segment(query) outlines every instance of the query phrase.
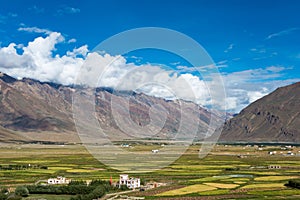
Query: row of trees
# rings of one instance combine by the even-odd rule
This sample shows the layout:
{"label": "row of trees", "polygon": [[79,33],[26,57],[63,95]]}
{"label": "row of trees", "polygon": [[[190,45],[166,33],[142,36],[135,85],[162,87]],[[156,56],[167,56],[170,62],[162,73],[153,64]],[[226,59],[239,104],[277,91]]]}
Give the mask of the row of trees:
{"label": "row of trees", "polygon": [[97,180],[93,180],[88,186],[85,181],[73,181],[71,182],[67,185],[27,185],[26,187],[29,191],[30,194],[57,194],[55,195],[64,194],[74,195],[79,194],[87,194],[91,193],[94,189],[100,186],[105,191],[111,190],[112,188],[109,182],[107,181]]}
{"label": "row of trees", "polygon": [[0,170],[19,170],[34,169],[48,169],[48,167],[47,166],[35,165],[31,165],[17,164],[13,165],[12,164],[8,165],[0,165]]}
{"label": "row of trees", "polygon": [[296,179],[294,180],[289,180],[287,184],[284,184],[287,186],[300,189],[300,179]]}
{"label": "row of trees", "polygon": [[[18,186],[14,193],[9,193],[8,189],[0,189],[0,200],[20,200],[24,197],[26,197],[30,194],[52,194],[59,195],[63,194],[72,195],[77,195],[73,197],[72,196],[71,200],[92,200],[101,197],[106,193],[114,190],[118,190],[118,188],[112,186],[109,181],[97,180],[93,180],[88,186],[85,181],[73,181],[66,185],[34,185]],[[122,188],[123,190],[129,188]]]}
{"label": "row of trees", "polygon": [[6,188],[2,188],[0,191],[0,200],[21,200],[23,196],[24,197],[27,197],[29,194],[29,192],[27,188],[23,186],[18,186],[15,191],[14,193],[9,193],[8,189]]}
{"label": "row of trees", "polygon": [[110,185],[109,181],[97,180],[93,180],[88,186],[85,181],[73,181],[71,182],[67,185],[60,185],[62,186],[54,185],[30,185],[26,186],[30,194],[54,194],[58,195],[62,194],[75,195],[77,196],[71,198],[71,200],[90,200],[98,198],[106,194],[104,193],[117,189]]}

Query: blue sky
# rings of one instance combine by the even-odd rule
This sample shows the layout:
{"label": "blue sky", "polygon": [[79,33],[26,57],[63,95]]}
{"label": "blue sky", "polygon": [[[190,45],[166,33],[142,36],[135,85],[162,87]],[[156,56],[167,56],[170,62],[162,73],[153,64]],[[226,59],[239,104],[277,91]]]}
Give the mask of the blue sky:
{"label": "blue sky", "polygon": [[[299,81],[300,65],[300,1],[294,0],[197,0],[167,0],[163,1],[157,0],[130,0],[124,1],[120,0],[100,1],[36,1],[32,0],[22,1],[13,0],[9,1],[0,0],[1,4],[0,11],[0,40],[1,48],[6,47],[13,43],[21,46],[15,48],[19,55],[23,53],[22,47],[27,46],[29,42],[39,37],[45,38],[52,32],[59,32],[64,39],[55,43],[55,48],[51,49],[51,53],[63,56],[68,51],[87,45],[88,50],[93,49],[98,43],[118,33],[129,29],[143,27],[160,27],[172,29],[186,34],[201,44],[210,55],[218,66],[220,71],[224,77],[228,97],[235,99],[236,103],[229,106],[232,111],[238,111],[254,100],[272,91],[277,87]],[[136,64],[142,64],[150,62],[173,66],[172,63],[185,64],[179,58],[166,54],[155,56],[150,52],[136,52],[136,56],[140,59],[135,60]],[[0,70],[16,76],[18,72],[8,65]],[[241,90],[252,93],[253,97],[243,98]]]}

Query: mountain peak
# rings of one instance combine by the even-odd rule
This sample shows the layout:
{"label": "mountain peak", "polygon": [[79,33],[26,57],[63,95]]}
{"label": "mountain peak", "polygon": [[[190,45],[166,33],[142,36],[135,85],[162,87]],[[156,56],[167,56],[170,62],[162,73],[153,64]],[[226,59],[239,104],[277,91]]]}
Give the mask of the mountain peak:
{"label": "mountain peak", "polygon": [[239,114],[225,123],[222,134],[220,139],[223,141],[227,141],[260,142],[287,142],[300,143],[300,132],[299,128],[300,124],[300,112],[299,108],[300,102],[300,82],[297,83],[276,89],[275,91],[264,97],[254,102],[241,111]]}
{"label": "mountain peak", "polygon": [[0,79],[5,82],[8,83],[12,83],[18,80],[4,73],[0,72]]}

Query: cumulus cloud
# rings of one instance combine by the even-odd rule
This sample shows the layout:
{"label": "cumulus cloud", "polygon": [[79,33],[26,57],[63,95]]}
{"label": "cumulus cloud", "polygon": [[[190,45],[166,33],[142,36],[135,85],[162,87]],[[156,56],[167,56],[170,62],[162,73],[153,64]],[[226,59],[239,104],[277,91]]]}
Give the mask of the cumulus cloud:
{"label": "cumulus cloud", "polygon": [[268,94],[277,88],[286,85],[299,81],[300,79],[291,79],[281,80],[282,74],[287,70],[291,69],[290,67],[276,66],[268,66],[270,67],[263,68],[253,69],[224,74],[222,76],[226,90],[226,94],[227,96],[226,100],[227,110],[234,112],[238,112],[245,107],[251,103],[264,96]]}
{"label": "cumulus cloud", "polygon": [[[84,57],[87,53],[87,46],[83,46],[79,48],[76,48],[69,52],[65,55],[61,56],[53,54],[55,50],[55,45],[65,40],[61,34],[57,32],[52,32],[46,37],[38,37],[33,40],[26,45],[19,45],[12,43],[5,47],[0,48],[0,71],[7,73],[12,76],[17,77],[27,77],[35,79],[42,81],[51,81],[64,84],[72,84],[74,81],[77,72],[84,61]],[[20,55],[17,51],[17,48],[21,48],[23,51]]]}
{"label": "cumulus cloud", "polygon": [[132,63],[127,63],[127,60],[122,56],[112,56],[108,54],[102,55],[95,53],[89,53],[80,72],[80,76],[77,80],[78,83],[91,86],[98,86],[111,87],[120,90],[132,90],[154,96],[169,99],[183,99],[193,101],[206,106],[209,99],[209,94],[206,87],[205,82],[198,77],[191,74],[180,74],[176,73],[172,70],[163,69],[159,66],[147,64],[141,65],[138,66]]}
{"label": "cumulus cloud", "polygon": [[[195,102],[204,106],[210,107],[215,106],[220,109],[226,109],[232,112],[237,112],[250,103],[267,94],[279,86],[286,85],[300,80],[279,80],[283,72],[289,68],[278,66],[270,66],[266,68],[255,69],[221,74],[224,81],[220,81],[220,74],[212,74],[204,81],[194,74],[196,71],[205,73],[215,66],[213,65],[190,68],[185,66],[177,66],[176,70],[155,65],[147,64],[137,65],[133,63],[128,63],[125,57],[118,55],[113,55],[103,52],[102,53],[90,52],[87,45],[68,51],[63,55],[55,54],[57,43],[66,43],[64,37],[59,32],[46,32],[46,30],[34,27],[23,31],[46,33],[47,35],[43,37],[38,37],[26,44],[18,44],[12,43],[5,47],[0,47],[0,71],[15,77],[26,77],[44,81],[60,83],[65,85],[74,84],[83,84],[96,87],[101,86],[108,87],[112,87],[119,90],[133,90],[154,96],[169,99],[174,99],[178,98]],[[226,90],[227,97],[225,101],[221,94]]]}
{"label": "cumulus cloud", "polygon": [[255,101],[256,101],[256,100],[261,98],[269,93],[268,89],[263,87],[262,90],[263,91],[248,91],[247,94],[249,101],[249,103],[251,103]]}

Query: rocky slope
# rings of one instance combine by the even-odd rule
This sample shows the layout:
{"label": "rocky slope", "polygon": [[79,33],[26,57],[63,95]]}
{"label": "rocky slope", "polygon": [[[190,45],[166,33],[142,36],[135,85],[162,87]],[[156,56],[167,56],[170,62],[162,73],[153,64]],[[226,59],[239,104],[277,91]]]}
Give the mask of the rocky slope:
{"label": "rocky slope", "polygon": [[253,142],[287,142],[300,143],[300,82],[291,85],[279,88],[273,92],[251,104],[240,112],[238,115],[225,123],[222,134],[220,138],[221,141],[228,141],[232,142],[236,141]]}
{"label": "rocky slope", "polygon": [[[149,111],[153,105],[161,105],[167,112],[166,121],[160,131],[155,137],[158,138],[166,138],[176,132],[179,128],[182,115],[192,121],[197,121],[199,124],[196,138],[201,139],[208,128],[210,119],[212,114],[205,109],[191,102],[187,102],[179,100],[175,101],[170,101],[128,91],[113,92],[110,88],[98,88],[95,90],[64,86],[51,83],[44,83],[30,79],[17,80],[5,74],[0,73],[0,137],[1,141],[9,140],[28,141],[49,141],[72,142],[80,142],[74,124],[72,108],[72,97],[74,92],[79,92],[83,96],[91,93],[95,94],[95,104],[96,116],[102,128],[107,131],[112,139],[121,139],[126,133],[118,127],[112,114],[111,103],[112,96],[120,106],[119,111],[123,112],[123,104],[129,101],[129,110],[130,116],[124,116],[129,118],[138,126],[143,127],[150,123]],[[180,105],[188,105],[195,108],[184,113],[180,112]],[[193,131],[194,127],[185,126],[184,132],[188,133]],[[157,129],[162,127],[153,127]]]}

